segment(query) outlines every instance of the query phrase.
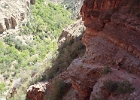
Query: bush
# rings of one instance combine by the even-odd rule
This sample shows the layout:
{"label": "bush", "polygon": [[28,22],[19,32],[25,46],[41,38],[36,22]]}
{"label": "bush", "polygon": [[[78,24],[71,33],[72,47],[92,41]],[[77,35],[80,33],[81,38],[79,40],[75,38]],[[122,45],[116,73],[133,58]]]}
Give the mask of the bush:
{"label": "bush", "polygon": [[63,44],[62,45],[58,50],[59,52],[58,56],[53,61],[52,59],[52,64],[53,64],[51,68],[46,70],[46,72],[45,72],[43,77],[45,78],[43,79],[51,79],[55,76],[62,72],[68,68],[70,64],[74,59],[83,55],[85,51],[85,46],[83,45],[81,40],[82,36],[78,36],[80,37],[77,37],[77,39],[74,39],[74,38],[69,41],[67,41]]}
{"label": "bush", "polygon": [[0,93],[2,93],[5,89],[5,83],[0,83]]}
{"label": "bush", "polygon": [[64,80],[58,79],[54,79],[52,83],[50,97],[49,95],[49,100],[62,100],[62,97],[64,93],[65,87],[66,84],[62,81]]}
{"label": "bush", "polygon": [[102,72],[102,74],[109,74],[107,73],[111,72],[110,66],[109,68],[108,66],[104,68]]}
{"label": "bush", "polygon": [[105,80],[103,84],[104,86],[103,87],[109,92],[115,92],[119,94],[130,93],[134,90],[134,89],[128,81],[116,82],[117,81],[108,80],[106,82]]}
{"label": "bush", "polygon": [[96,97],[95,96],[93,100],[102,100],[100,98]]}
{"label": "bush", "polygon": [[134,89],[128,81],[122,81],[124,82],[120,82],[116,91],[117,93],[122,94],[127,93],[131,93]]}
{"label": "bush", "polygon": [[109,92],[115,92],[117,90],[118,86],[118,82],[110,80],[106,80],[108,81],[104,81],[103,84],[105,89]]}

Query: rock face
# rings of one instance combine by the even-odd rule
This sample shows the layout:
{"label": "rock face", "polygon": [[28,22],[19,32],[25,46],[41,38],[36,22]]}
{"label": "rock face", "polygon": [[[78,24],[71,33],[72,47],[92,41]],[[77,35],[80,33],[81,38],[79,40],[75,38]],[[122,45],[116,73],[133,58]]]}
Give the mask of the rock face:
{"label": "rock face", "polygon": [[[60,68],[65,66],[65,62],[71,63],[72,60],[78,57],[83,55],[85,51],[85,46],[82,44],[81,39],[82,41],[82,36],[85,32],[85,27],[84,27],[82,19],[80,19],[75,22],[67,27],[68,28],[63,29],[62,33],[59,38],[58,41],[59,56],[55,59],[54,65],[53,65],[51,70],[55,70],[56,68],[56,66],[61,66],[57,68]],[[56,76],[51,80],[50,79],[48,84],[47,82],[47,84],[42,82],[42,83],[37,84],[30,86],[28,90],[27,89],[26,99],[29,100],[44,100],[43,98],[47,98],[45,100],[47,100],[52,93],[50,93],[54,90],[51,88],[54,88],[53,85],[54,87],[53,83],[56,82],[57,79],[60,79],[65,80],[66,86],[65,91],[68,92],[61,100],[76,100],[75,96],[74,98],[75,91],[71,86],[70,80],[68,75],[67,72],[63,72]],[[49,72],[47,72],[48,70],[43,74],[43,77],[47,77]],[[42,86],[44,86],[44,85],[48,86],[42,92]],[[60,65],[57,63],[56,62],[62,63]],[[69,50],[69,52],[63,52],[66,51]],[[66,59],[64,59],[64,56],[66,56]],[[58,81],[57,87],[59,83],[60,84]],[[61,69],[58,70],[61,71]],[[62,57],[62,62],[61,60]],[[63,49],[65,50],[62,50]],[[67,59],[68,58],[70,59]]]}
{"label": "rock face", "polygon": [[[93,100],[97,99],[106,100],[122,100],[126,99],[135,100],[140,100],[140,89],[137,87],[140,87],[140,40],[140,4],[140,0],[85,0],[81,10],[82,19],[86,28],[86,32],[82,40],[86,47],[86,52],[84,56],[74,60],[67,70],[72,83],[73,88],[78,92],[74,94],[78,100]],[[108,80],[110,80],[119,82],[126,81],[130,83],[134,89],[133,91],[125,93],[123,95],[116,92],[108,92],[104,87],[103,83]],[[102,73],[106,66],[110,67],[111,72],[105,74],[104,76]]]}
{"label": "rock face", "polygon": [[81,36],[83,36],[81,35],[85,33],[85,27],[83,23],[82,19],[80,19],[78,20],[72,24],[67,27],[68,28],[63,29],[62,33],[59,38],[58,41],[58,48],[59,48],[63,47],[65,43],[67,43],[72,40],[72,39],[77,38]]}
{"label": "rock face", "polygon": [[30,10],[30,4],[35,4],[35,0],[0,0],[0,34],[1,34],[0,36],[2,36],[2,34],[3,32],[8,30],[17,28],[18,30],[18,28],[22,23],[26,23],[27,21],[27,14]]}
{"label": "rock face", "polygon": [[[86,32],[83,37],[82,40],[86,47],[85,55],[74,60],[64,73],[66,74],[60,76],[67,82],[71,82],[72,87],[64,97],[62,100],[140,100],[140,54],[140,1],[138,0],[84,0],[83,7],[82,5],[81,13],[84,24],[86,28]],[[73,35],[67,33],[68,28],[63,31],[63,33],[58,40],[59,47],[63,46],[64,42],[70,41]],[[28,99],[32,93],[38,93],[38,89],[34,91],[32,90],[28,92],[29,94]],[[74,30],[70,29],[73,33],[77,27],[76,23],[71,26],[75,28]],[[41,100],[43,98],[39,96],[37,100]],[[42,95],[42,92],[38,94]],[[36,96],[32,96],[33,99]]]}
{"label": "rock face", "polygon": [[40,83],[42,82],[35,84],[36,85],[31,85],[28,89],[27,91],[26,100],[43,100],[45,95],[48,95],[48,90],[50,86],[48,82],[46,82]]}

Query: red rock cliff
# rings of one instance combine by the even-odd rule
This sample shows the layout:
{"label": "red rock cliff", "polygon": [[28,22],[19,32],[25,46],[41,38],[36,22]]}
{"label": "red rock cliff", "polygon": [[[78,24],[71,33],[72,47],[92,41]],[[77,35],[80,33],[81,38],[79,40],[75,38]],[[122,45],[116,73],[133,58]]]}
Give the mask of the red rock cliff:
{"label": "red rock cliff", "polygon": [[[140,84],[140,40],[140,0],[85,0],[83,5],[81,11],[82,18],[86,27],[86,32],[83,38],[83,42],[86,47],[86,52],[84,56],[73,61],[73,62],[68,69],[69,77],[71,78],[73,87],[76,91],[75,95],[78,100],[94,100],[98,99],[105,100],[122,100],[126,99],[135,100],[140,100],[140,88],[139,90]],[[129,92],[123,93],[123,95],[118,93],[114,90],[109,92],[105,87],[104,84],[107,80],[115,82],[122,82],[126,81],[130,83],[134,89],[133,91]],[[111,71],[110,71],[104,75],[102,73],[106,66],[109,66]]]}

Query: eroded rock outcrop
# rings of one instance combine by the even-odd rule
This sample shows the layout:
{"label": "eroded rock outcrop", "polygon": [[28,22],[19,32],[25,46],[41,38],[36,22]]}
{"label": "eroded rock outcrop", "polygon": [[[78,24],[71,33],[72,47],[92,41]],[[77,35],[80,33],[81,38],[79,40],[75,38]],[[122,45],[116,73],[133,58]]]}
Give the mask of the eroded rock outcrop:
{"label": "eroded rock outcrop", "polygon": [[[45,90],[47,92],[38,91],[42,88],[40,87],[42,86],[38,84],[38,83],[29,87],[29,88],[27,91],[26,99],[29,100],[43,100],[43,98],[49,98],[52,96],[57,96],[55,95],[57,94],[53,92],[57,92],[60,87],[57,86],[63,85],[61,83],[64,79],[65,85],[65,87],[63,95],[64,95],[62,98],[54,99],[51,100],[76,100],[75,96],[74,98],[76,92],[71,86],[71,81],[69,78],[67,71],[64,71],[64,67],[66,69],[72,61],[74,59],[78,57],[83,55],[85,51],[85,47],[82,43],[82,36],[85,32],[85,28],[83,24],[82,19],[80,19],[75,22],[67,27],[68,28],[63,29],[62,33],[59,38],[58,41],[58,48],[59,54],[57,58],[53,62],[53,66],[49,69],[48,69],[43,73],[43,77],[49,79],[50,79],[49,82],[49,87],[46,87]],[[55,72],[57,68],[57,74],[56,76]],[[52,76],[51,72],[55,74]],[[42,82],[41,84],[46,84],[43,82]],[[51,79],[50,78],[54,77],[55,78]],[[35,86],[40,86],[39,88]],[[58,93],[61,94],[62,96],[62,93]],[[61,91],[60,89],[59,92]],[[54,95],[52,94],[54,93]],[[67,58],[64,58],[65,57]]]}
{"label": "eroded rock outcrop", "polygon": [[27,13],[29,13],[30,9],[30,4],[35,4],[35,0],[11,0],[13,1],[9,0],[1,0],[0,3],[0,35],[2,38],[3,34],[1,34],[5,31],[7,31],[6,33],[8,34],[10,31],[10,29],[18,29],[18,28],[22,23],[26,23],[28,18],[27,17]]}
{"label": "eroded rock outcrop", "polygon": [[65,43],[67,43],[73,39],[77,40],[76,39],[76,38],[80,38],[80,36],[82,36],[85,32],[85,27],[83,23],[82,19],[80,19],[78,20],[72,24],[68,26],[68,27],[63,29],[62,33],[59,38],[58,41],[58,48],[59,48],[63,47]]}
{"label": "eroded rock outcrop", "polygon": [[27,91],[26,100],[43,100],[46,94],[47,96],[49,91],[50,86],[49,82],[41,82],[34,85],[31,85],[28,89]]}
{"label": "eroded rock outcrop", "polygon": [[[140,100],[140,70],[140,41],[139,43],[140,37],[140,4],[139,0],[85,0],[81,10],[82,19],[86,28],[86,32],[84,35],[82,40],[86,47],[85,55],[74,60],[64,73],[60,74],[61,78],[65,80],[65,82],[71,82],[73,88],[70,88],[67,93],[62,100],[102,100],[128,100],[126,99],[135,100]],[[59,39],[59,47],[63,46],[65,42],[70,41],[73,35],[69,34],[65,29]],[[77,27],[77,23],[71,26],[73,27]],[[104,83],[109,82],[111,83],[107,83],[107,87]],[[109,70],[106,69],[107,66],[109,66]],[[107,72],[103,75],[104,70]],[[72,34],[74,31],[71,28]]]}
{"label": "eroded rock outcrop", "polygon": [[[140,89],[137,88],[140,87],[140,59],[140,17],[139,18],[140,10],[140,2],[137,0],[85,0],[81,10],[82,18],[86,27],[86,32],[83,38],[83,42],[86,47],[86,52],[84,56],[77,59],[73,61],[73,62],[68,69],[69,76],[72,81],[72,87],[78,92],[74,94],[78,100],[92,100],[96,99],[107,100],[121,100],[125,99],[130,98],[130,100],[140,100]],[[103,83],[108,80],[116,81],[120,82],[125,81],[129,82],[134,88],[134,90],[130,92],[126,93],[122,95],[115,92],[115,93],[112,92],[110,93],[103,89]],[[112,72],[105,74],[107,75],[102,75],[102,72],[106,66],[110,66]]]}

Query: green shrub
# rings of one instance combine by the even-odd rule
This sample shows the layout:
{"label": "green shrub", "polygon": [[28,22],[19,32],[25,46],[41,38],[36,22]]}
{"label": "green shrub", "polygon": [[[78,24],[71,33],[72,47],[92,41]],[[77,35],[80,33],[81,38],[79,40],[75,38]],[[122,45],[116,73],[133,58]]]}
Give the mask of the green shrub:
{"label": "green shrub", "polygon": [[95,96],[93,100],[102,100],[100,98],[96,97]]}
{"label": "green shrub", "polygon": [[131,93],[134,89],[128,81],[122,81],[124,82],[120,82],[116,91],[117,93],[122,94],[127,93]]}
{"label": "green shrub", "polygon": [[109,74],[107,73],[111,72],[110,66],[109,68],[108,66],[104,68],[102,72],[102,74]]}
{"label": "green shrub", "polygon": [[134,90],[134,89],[128,81],[116,82],[117,81],[108,80],[106,82],[105,80],[103,84],[104,86],[103,87],[109,92],[115,92],[119,94],[130,93]]}
{"label": "green shrub", "polygon": [[104,81],[103,84],[105,89],[109,92],[115,92],[117,90],[118,86],[118,82],[110,80],[106,80],[108,81]]}
{"label": "green shrub", "polygon": [[49,100],[62,100],[62,97],[64,93],[65,86],[66,84],[62,81],[64,80],[58,79],[54,79],[52,83],[50,97],[49,95]]}
{"label": "green shrub", "polygon": [[5,89],[5,83],[0,83],[0,93],[2,93]]}

